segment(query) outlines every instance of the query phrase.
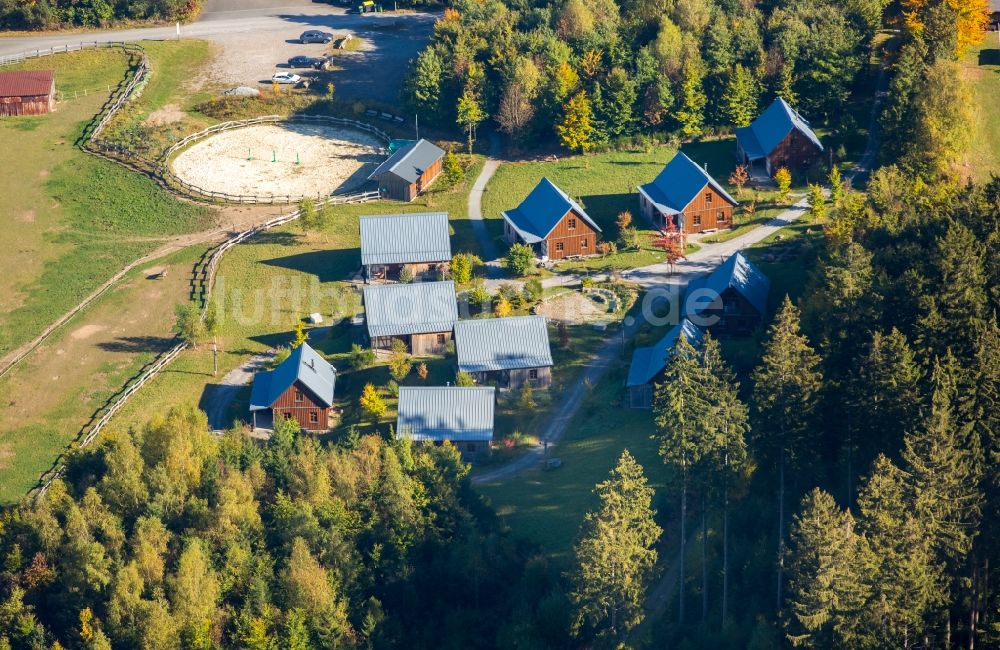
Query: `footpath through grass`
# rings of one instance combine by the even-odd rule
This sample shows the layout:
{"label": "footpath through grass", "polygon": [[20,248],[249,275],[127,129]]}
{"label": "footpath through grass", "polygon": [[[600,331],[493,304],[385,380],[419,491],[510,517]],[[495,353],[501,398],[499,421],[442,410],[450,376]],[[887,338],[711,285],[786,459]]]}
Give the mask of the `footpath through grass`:
{"label": "footpath through grass", "polygon": [[[44,116],[0,120],[0,139],[5,145],[4,173],[0,175],[0,192],[5,198],[5,209],[0,215],[0,224],[12,245],[0,261],[0,356],[31,338],[128,263],[155,248],[168,236],[206,229],[213,224],[213,211],[174,199],[149,180],[122,167],[82,152],[75,144],[85,125],[100,109],[108,95],[108,86],[114,88],[126,74],[126,57],[114,50],[91,50],[30,60],[14,69],[54,69],[60,99],[55,112]],[[153,78],[169,69],[154,60]],[[179,60],[173,69],[180,70]]]}

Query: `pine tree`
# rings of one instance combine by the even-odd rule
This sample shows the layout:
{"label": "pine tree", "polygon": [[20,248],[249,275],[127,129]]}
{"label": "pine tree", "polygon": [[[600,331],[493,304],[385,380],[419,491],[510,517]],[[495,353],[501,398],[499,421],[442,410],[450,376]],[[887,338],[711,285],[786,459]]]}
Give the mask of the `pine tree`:
{"label": "pine tree", "polygon": [[831,169],[828,176],[828,182],[830,186],[830,200],[834,207],[839,207],[843,199],[845,190],[844,185],[839,167],[835,164]]}
{"label": "pine tree", "polygon": [[577,608],[573,626],[577,632],[584,623],[599,628],[606,628],[613,640],[640,623],[645,590],[656,564],[657,554],[654,548],[662,532],[654,520],[655,512],[651,507],[653,489],[649,487],[643,469],[626,449],[606,481],[598,484],[595,489],[600,501],[599,509],[586,514],[579,539],[574,548],[574,566],[570,598]]}
{"label": "pine tree", "polygon": [[682,334],[669,356],[664,374],[664,381],[655,387],[654,404],[655,438],[659,443],[659,452],[665,463],[677,470],[680,492],[680,539],[678,617],[680,624],[684,624],[685,612],[684,601],[687,501],[692,469],[710,451],[708,447],[712,440],[711,405],[706,396],[712,381],[701,364],[697,352]]}
{"label": "pine tree", "polygon": [[818,184],[809,184],[810,206],[810,212],[814,220],[821,223],[825,220],[827,213],[826,197],[825,197],[822,186]]}
{"label": "pine tree", "polygon": [[752,71],[740,64],[736,64],[729,76],[725,91],[725,97],[723,101],[723,113],[726,120],[735,127],[745,127],[758,115],[759,83]]}
{"label": "pine tree", "polygon": [[779,479],[778,500],[778,559],[776,608],[781,608],[783,586],[785,487],[786,463],[794,464],[811,449],[811,420],[816,407],[817,396],[822,384],[822,374],[818,368],[820,360],[800,331],[798,310],[787,296],[769,331],[763,359],[753,374],[757,426],[755,430],[777,467]]}
{"label": "pine tree", "polygon": [[863,617],[871,590],[869,569],[873,560],[864,538],[857,533],[854,520],[849,510],[840,511],[832,496],[816,488],[803,498],[801,511],[793,520],[788,554],[789,576],[789,617],[785,620],[787,636],[793,646],[811,648],[860,647],[859,638],[863,633]]}
{"label": "pine tree", "polygon": [[703,85],[704,75],[703,65],[700,61],[690,57],[684,64],[682,72],[680,104],[675,114],[680,126],[681,133],[684,137],[693,138],[700,136],[703,131],[705,115],[704,114],[707,101]]}

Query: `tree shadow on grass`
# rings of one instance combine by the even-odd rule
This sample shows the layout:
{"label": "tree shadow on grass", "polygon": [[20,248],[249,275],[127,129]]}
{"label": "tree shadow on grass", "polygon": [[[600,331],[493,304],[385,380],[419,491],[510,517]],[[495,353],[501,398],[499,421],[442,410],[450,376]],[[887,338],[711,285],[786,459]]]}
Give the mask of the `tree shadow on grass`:
{"label": "tree shadow on grass", "polygon": [[291,232],[270,230],[260,233],[246,241],[243,245],[269,245],[292,246],[298,245],[299,241],[299,235]]}
{"label": "tree shadow on grass", "polygon": [[[630,211],[633,215],[633,224],[638,211],[637,194],[627,193],[592,195],[580,197],[589,216],[595,220],[602,229],[601,238],[606,241],[617,239],[619,233],[616,221],[618,215],[624,211]],[[636,185],[645,180],[636,178]]]}
{"label": "tree shadow on grass", "polygon": [[978,66],[993,65],[1000,65],[1000,49],[984,49],[979,52],[978,57]]}
{"label": "tree shadow on grass", "polygon": [[177,339],[170,337],[146,336],[133,336],[129,337],[121,337],[115,340],[98,343],[97,347],[105,351],[112,352],[131,353],[154,352],[158,353],[167,350],[177,343]]}
{"label": "tree shadow on grass", "polygon": [[347,280],[360,269],[360,248],[355,248],[323,250],[314,251],[265,260],[261,263],[271,266],[288,269],[314,275],[322,282],[329,282]]}

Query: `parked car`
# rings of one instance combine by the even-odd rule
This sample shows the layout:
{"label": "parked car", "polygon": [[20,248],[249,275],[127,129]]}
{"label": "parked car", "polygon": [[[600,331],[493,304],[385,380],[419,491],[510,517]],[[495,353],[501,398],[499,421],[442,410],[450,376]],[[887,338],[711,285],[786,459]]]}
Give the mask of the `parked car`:
{"label": "parked car", "polygon": [[292,57],[287,61],[290,68],[312,68],[319,69],[326,63],[326,59],[322,57],[316,57],[300,55]]}
{"label": "parked car", "polygon": [[286,72],[277,72],[272,77],[272,81],[281,84],[296,84],[301,81],[301,77],[297,74]]}
{"label": "parked car", "polygon": [[300,43],[320,43],[325,44],[330,43],[333,39],[333,35],[332,33],[315,30],[310,30],[302,33],[300,36]]}

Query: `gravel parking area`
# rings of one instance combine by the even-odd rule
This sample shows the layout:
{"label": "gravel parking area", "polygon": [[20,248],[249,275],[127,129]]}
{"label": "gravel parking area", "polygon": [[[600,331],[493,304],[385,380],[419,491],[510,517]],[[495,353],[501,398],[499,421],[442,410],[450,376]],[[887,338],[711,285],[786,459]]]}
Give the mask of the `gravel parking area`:
{"label": "gravel parking area", "polygon": [[197,143],[179,154],[172,162],[172,168],[178,177],[205,190],[238,195],[314,196],[352,190],[364,184],[367,176],[385,157],[380,153],[383,143],[370,135],[351,130],[319,125],[289,124],[285,125],[259,125],[222,132]]}

